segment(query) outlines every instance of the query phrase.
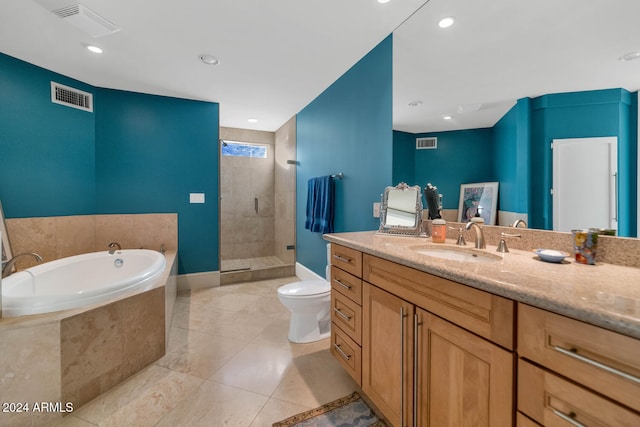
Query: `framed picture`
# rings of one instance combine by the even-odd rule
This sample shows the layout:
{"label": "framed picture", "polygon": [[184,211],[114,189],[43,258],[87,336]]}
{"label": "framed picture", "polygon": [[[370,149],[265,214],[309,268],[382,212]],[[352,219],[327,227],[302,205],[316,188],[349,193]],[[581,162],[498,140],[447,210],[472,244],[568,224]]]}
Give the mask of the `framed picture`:
{"label": "framed picture", "polygon": [[10,245],[3,211],[1,201],[0,202],[0,230],[2,245],[1,249],[2,253],[1,254],[1,258],[3,262],[8,260],[12,258],[13,256]]}
{"label": "framed picture", "polygon": [[482,217],[487,225],[494,225],[496,220],[498,191],[498,182],[487,182],[483,183],[461,184],[458,213],[458,221],[465,223],[470,221],[470,219],[478,214]]}

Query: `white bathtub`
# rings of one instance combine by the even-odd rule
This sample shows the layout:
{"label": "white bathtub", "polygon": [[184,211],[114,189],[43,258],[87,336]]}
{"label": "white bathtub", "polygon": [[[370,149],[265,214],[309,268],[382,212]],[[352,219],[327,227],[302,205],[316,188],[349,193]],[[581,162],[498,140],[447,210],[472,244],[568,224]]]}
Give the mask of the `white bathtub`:
{"label": "white bathtub", "polygon": [[143,291],[151,288],[157,278],[164,272],[166,264],[164,255],[156,251],[141,249],[126,249],[110,254],[106,251],[78,255],[44,263],[16,273],[2,279],[2,316],[7,317],[44,313],[82,307],[105,301],[136,291]]}

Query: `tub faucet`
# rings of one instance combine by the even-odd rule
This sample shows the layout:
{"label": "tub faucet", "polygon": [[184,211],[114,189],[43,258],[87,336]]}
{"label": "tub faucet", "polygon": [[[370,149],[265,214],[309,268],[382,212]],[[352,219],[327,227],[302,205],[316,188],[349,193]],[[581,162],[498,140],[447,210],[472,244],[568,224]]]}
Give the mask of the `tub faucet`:
{"label": "tub faucet", "polygon": [[40,263],[43,259],[39,254],[35,253],[22,253],[13,257],[7,261],[2,262],[2,278],[9,276],[11,274],[11,270],[18,258],[25,256],[33,256]]}
{"label": "tub faucet", "polygon": [[112,255],[114,254],[116,250],[121,250],[121,245],[117,242],[112,242],[108,244],[109,249],[110,247],[109,254]]}
{"label": "tub faucet", "polygon": [[479,223],[473,222],[468,222],[465,227],[465,230],[468,230],[474,226],[475,226],[476,237],[475,238],[475,248],[480,249],[484,249],[486,248],[486,244],[483,232],[483,228],[482,227]]}

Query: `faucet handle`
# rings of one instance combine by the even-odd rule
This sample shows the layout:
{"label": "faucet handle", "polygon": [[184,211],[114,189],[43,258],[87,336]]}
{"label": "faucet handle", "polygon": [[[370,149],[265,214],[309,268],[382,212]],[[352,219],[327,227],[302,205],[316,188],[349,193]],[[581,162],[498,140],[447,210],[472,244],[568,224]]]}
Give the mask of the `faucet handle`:
{"label": "faucet handle", "polygon": [[506,243],[506,238],[515,237],[521,238],[521,234],[512,234],[501,232],[500,236],[501,238],[498,246],[496,250],[498,252],[503,253],[507,253],[510,251],[509,250]]}
{"label": "faucet handle", "polygon": [[452,230],[456,230],[458,231],[458,235],[456,245],[461,246],[466,246],[466,242],[463,234],[465,230],[464,227],[461,227],[457,228],[449,226],[450,229]]}

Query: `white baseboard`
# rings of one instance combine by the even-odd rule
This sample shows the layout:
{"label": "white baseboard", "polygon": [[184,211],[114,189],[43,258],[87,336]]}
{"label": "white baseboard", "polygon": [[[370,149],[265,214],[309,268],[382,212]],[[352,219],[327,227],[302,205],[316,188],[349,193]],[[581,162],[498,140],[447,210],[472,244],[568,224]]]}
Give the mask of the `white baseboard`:
{"label": "white baseboard", "polygon": [[178,291],[202,289],[220,286],[220,271],[211,271],[209,272],[194,273],[188,274],[178,275]]}

